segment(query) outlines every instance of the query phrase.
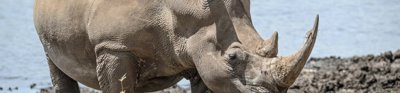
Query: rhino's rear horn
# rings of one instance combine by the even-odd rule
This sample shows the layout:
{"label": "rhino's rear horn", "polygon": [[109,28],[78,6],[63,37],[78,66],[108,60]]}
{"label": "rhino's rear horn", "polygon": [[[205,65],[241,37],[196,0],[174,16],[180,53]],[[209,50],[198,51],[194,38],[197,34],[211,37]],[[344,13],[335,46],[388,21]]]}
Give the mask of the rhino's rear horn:
{"label": "rhino's rear horn", "polygon": [[277,32],[273,32],[272,36],[270,36],[272,37],[268,39],[263,41],[261,45],[256,49],[259,49],[255,52],[259,55],[263,57],[267,57],[269,58],[276,57],[278,53],[278,34]]}
{"label": "rhino's rear horn", "polygon": [[275,69],[277,72],[274,77],[278,82],[278,83],[282,85],[289,86],[293,84],[296,79],[303,68],[306,62],[310,55],[316,40],[318,30],[319,18],[317,14],[315,21],[314,27],[308,32],[306,37],[307,39],[303,47],[296,53],[286,57],[277,58],[277,63]]}

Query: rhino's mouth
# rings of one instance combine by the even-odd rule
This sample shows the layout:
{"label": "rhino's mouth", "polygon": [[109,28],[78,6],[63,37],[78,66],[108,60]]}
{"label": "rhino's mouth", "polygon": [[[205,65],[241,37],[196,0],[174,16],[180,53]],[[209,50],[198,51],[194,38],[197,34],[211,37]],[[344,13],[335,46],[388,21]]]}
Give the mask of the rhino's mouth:
{"label": "rhino's mouth", "polygon": [[273,93],[271,92],[267,89],[267,88],[260,85],[246,85],[246,86],[251,92],[258,93]]}

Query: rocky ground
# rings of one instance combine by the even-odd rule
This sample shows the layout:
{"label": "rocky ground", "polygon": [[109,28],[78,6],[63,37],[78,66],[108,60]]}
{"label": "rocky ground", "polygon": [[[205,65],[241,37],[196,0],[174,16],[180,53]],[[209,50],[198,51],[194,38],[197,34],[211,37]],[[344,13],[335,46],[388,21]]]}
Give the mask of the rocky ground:
{"label": "rocky ground", "polygon": [[390,52],[392,51],[385,52],[379,55],[356,56],[349,58],[332,57],[322,58],[311,58],[308,64],[302,72],[296,81],[294,85],[289,89],[288,93],[303,93],[301,92],[310,93],[318,93],[322,92],[327,93],[361,93],[396,93],[400,92],[400,49],[395,52]]}
{"label": "rocky ground", "polygon": [[[178,86],[176,85],[174,86],[173,86],[169,88],[162,90],[154,92],[147,92],[150,93],[190,93],[190,89],[186,89]],[[88,88],[81,88],[81,93],[102,93],[99,91],[94,89]],[[48,87],[50,88],[44,88],[39,91],[39,93],[55,93],[52,87]]]}
{"label": "rocky ground", "polygon": [[[348,58],[342,58],[333,56],[329,57],[321,58],[311,58],[296,81],[288,91],[290,93],[354,93],[395,93],[400,91],[400,49],[395,52],[390,52],[392,51],[385,52],[379,55],[356,56]],[[174,86],[172,87],[161,91],[153,92],[151,93],[186,93],[190,92],[190,89],[185,89],[178,86]],[[98,91],[91,89],[85,88],[81,88],[82,93],[99,93]],[[42,89],[39,93],[52,93],[51,87],[46,89]]]}

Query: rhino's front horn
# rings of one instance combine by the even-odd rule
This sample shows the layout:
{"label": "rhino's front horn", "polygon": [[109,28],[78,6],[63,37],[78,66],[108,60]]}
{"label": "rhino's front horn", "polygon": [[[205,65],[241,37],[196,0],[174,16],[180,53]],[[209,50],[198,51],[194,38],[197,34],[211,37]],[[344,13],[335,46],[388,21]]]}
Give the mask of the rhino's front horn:
{"label": "rhino's front horn", "polygon": [[288,87],[293,84],[296,79],[303,68],[306,62],[310,55],[312,50],[315,43],[318,30],[318,26],[319,18],[317,14],[315,21],[314,27],[308,32],[306,37],[307,39],[304,46],[296,53],[286,57],[280,57],[273,59],[274,63],[272,66],[275,72],[274,71],[273,77],[278,84],[284,86]]}
{"label": "rhino's front horn", "polygon": [[276,57],[278,52],[278,34],[277,32],[273,32],[272,36],[270,36],[272,37],[268,39],[263,41],[257,49],[256,53],[261,56],[264,57],[273,58],[271,57]]}

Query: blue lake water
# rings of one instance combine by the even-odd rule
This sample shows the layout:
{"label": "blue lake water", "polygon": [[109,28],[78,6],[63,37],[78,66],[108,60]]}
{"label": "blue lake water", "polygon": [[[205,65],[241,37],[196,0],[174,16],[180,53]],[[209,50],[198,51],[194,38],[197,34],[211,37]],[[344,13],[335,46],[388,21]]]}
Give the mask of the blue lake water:
{"label": "blue lake water", "polygon": [[[253,22],[258,32],[265,38],[269,37],[272,31],[278,31],[279,35],[279,55],[288,55],[294,52],[301,47],[304,40],[304,35],[312,26],[316,15],[320,14],[320,26],[316,45],[312,53],[312,57],[321,57],[334,55],[347,57],[355,55],[374,54],[378,54],[384,51],[400,49],[400,0],[252,0],[251,10]],[[10,92],[17,93],[30,93],[38,91],[38,88],[51,86],[50,81],[49,73],[42,47],[35,30],[32,17],[33,0],[0,0],[0,87],[4,89],[0,93],[6,93]],[[35,82],[38,86],[32,90],[28,87]],[[8,91],[9,86],[13,88],[18,87],[18,91]],[[178,84],[183,86],[188,85],[188,81],[183,81]]]}

